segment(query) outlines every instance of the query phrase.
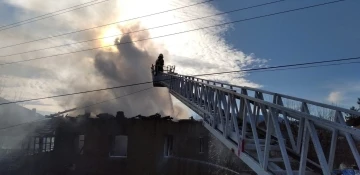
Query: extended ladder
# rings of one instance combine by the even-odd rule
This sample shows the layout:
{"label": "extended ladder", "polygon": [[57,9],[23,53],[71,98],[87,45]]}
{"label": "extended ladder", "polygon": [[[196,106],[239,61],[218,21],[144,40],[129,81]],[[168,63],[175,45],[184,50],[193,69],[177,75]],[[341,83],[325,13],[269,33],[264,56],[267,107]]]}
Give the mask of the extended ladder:
{"label": "extended ladder", "polygon": [[[227,147],[235,152],[237,156],[258,174],[324,174],[329,175],[333,169],[335,162],[340,160],[334,158],[338,155],[337,144],[341,143],[341,147],[345,143],[350,148],[347,152],[349,159],[353,159],[353,163],[360,167],[359,144],[360,130],[346,125],[344,116],[348,114],[360,116],[359,112],[286,95],[271,92],[254,88],[244,87],[187,76],[178,75],[171,71],[167,73],[159,73],[153,76],[154,86],[168,88],[170,93],[202,117],[204,126]],[[312,108],[316,108],[329,111],[332,117],[324,118],[320,114],[313,112]],[[326,140],[322,139],[326,136],[330,137]]]}

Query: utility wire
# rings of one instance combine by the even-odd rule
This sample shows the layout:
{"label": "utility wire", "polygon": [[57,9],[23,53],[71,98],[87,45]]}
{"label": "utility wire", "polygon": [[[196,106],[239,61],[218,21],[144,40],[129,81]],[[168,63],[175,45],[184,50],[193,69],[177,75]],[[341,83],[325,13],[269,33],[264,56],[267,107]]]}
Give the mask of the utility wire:
{"label": "utility wire", "polygon": [[[337,63],[323,65],[305,66],[298,67],[292,68],[288,68],[274,69],[258,71],[253,72],[253,73],[260,72],[271,71],[290,70],[300,69],[316,67],[321,67],[338,65],[353,64],[359,64],[360,62],[360,61],[356,61],[358,62]],[[151,88],[148,88],[138,91],[128,94],[122,96],[116,97],[112,99],[106,100],[89,105],[66,110],[67,112],[81,109],[86,108],[93,106],[110,101],[121,98],[127,96],[144,91],[151,89],[153,87],[149,87]],[[2,128],[0,128],[0,130],[3,130],[27,124],[29,124],[41,121],[47,120],[49,119],[38,119],[40,120],[36,120],[29,122],[22,123],[6,127]],[[59,114],[56,114],[52,116],[56,116]],[[250,72],[249,70],[248,72]],[[1,103],[0,105],[2,105]]]}
{"label": "utility wire", "polygon": [[[86,108],[97,105],[103,103],[107,102],[121,98],[128,96],[145,91],[150,89],[154,87],[149,87],[151,88],[148,88],[137,91],[120,96],[110,99],[102,101],[89,105],[78,107],[68,110],[65,110],[68,112],[77,110]],[[26,122],[10,126],[6,127],[0,128],[0,130],[3,130],[16,127],[19,126],[33,123],[42,121],[50,119],[48,118],[44,119],[40,119],[28,122]],[[53,116],[57,116],[55,115],[57,114],[53,115]]]}
{"label": "utility wire", "polygon": [[[55,16],[66,13],[72,11],[90,6],[108,1],[110,0],[105,0],[97,2],[95,2],[99,0],[96,0],[92,1],[80,4],[70,7],[52,12],[38,16],[21,21],[6,25],[0,27],[0,31],[6,30],[12,28],[19,26],[37,21]],[[74,8],[75,9],[72,9],[70,8]],[[75,8],[76,6],[78,8]],[[57,12],[62,12],[60,13]],[[68,11],[65,11],[66,10]]]}
{"label": "utility wire", "polygon": [[201,2],[200,2],[189,5],[176,8],[164,11],[158,12],[151,14],[146,15],[128,19],[121,21],[119,21],[102,25],[97,26],[93,27],[70,32],[52,36],[38,39],[25,42],[11,45],[0,47],[0,49],[2,49],[20,45],[25,44],[26,44],[43,40],[53,38],[67,35],[77,33],[94,29],[112,25],[114,24],[118,24],[124,22],[133,20],[146,17],[152,16],[177,10],[181,9],[198,5],[208,3],[215,0],[209,0]]}
{"label": "utility wire", "polygon": [[[311,62],[304,63],[292,64],[276,66],[261,68],[257,68],[247,69],[235,71],[218,72],[212,73],[203,74],[191,75],[185,75],[191,77],[195,77],[213,75],[225,74],[241,72],[248,72],[262,70],[270,70],[280,68],[281,68],[310,65],[315,64],[327,63],[334,62],[338,62],[348,60],[360,59],[360,55],[359,57],[348,58],[342,59],[327,60],[323,61]],[[124,88],[125,87],[129,87],[147,84],[164,81],[170,80],[172,79],[163,79],[165,80],[157,81],[149,81],[138,83],[131,84],[118,86],[111,87],[99,89],[84,91],[72,93],[58,95],[31,99],[23,100],[10,102],[0,103],[0,107],[2,105],[17,103],[32,101],[46,99],[75,95],[87,93],[102,91],[116,89]]]}
{"label": "utility wire", "polygon": [[[253,72],[253,73],[260,72],[272,71],[291,70],[300,69],[317,67],[321,67],[338,65],[353,64],[359,64],[360,62],[360,61],[355,61],[357,62],[338,63],[328,64],[323,65],[305,66],[298,67],[292,68],[288,68],[274,69],[258,71]],[[93,104],[80,107],[72,108],[74,109],[64,110],[68,112],[90,107],[93,106],[110,101],[125,97],[133,94],[142,92],[150,89],[154,87],[149,87],[151,88],[148,88],[141,90],[128,94],[110,99],[99,102]],[[45,120],[49,120],[47,119],[38,119],[40,120],[36,120],[29,122],[22,123],[14,125],[8,127],[0,128],[0,130],[3,130],[19,126],[27,124],[29,124]],[[56,114],[52,116],[57,116],[57,114]],[[2,104],[0,104],[0,105],[4,105]],[[249,70],[248,72],[250,72]]]}
{"label": "utility wire", "polygon": [[308,6],[303,7],[274,13],[244,19],[228,22],[215,25],[208,26],[200,28],[184,31],[170,34],[154,37],[142,39],[137,40],[133,41],[122,42],[115,44],[103,46],[92,48],[80,50],[58,54],[40,57],[24,60],[17,61],[11,62],[7,62],[0,64],[0,66],[12,64],[14,64],[36,60],[53,57],[76,53],[81,52],[94,50],[109,47],[138,42],[154,39],[167,37],[168,36],[176,35],[195,31],[202,30],[210,28],[215,27],[236,23],[253,20],[266,17],[273,16],[286,13],[302,10],[316,7],[335,3],[344,1],[346,0],[338,0],[334,1]]}
{"label": "utility wire", "polygon": [[[360,55],[359,57],[355,57],[339,59],[327,60],[322,61],[310,62],[294,64],[290,64],[277,66],[273,66],[260,68],[255,68],[242,70],[236,71],[230,71],[214,73],[203,74],[195,75],[191,75],[194,76],[205,76],[212,75],[225,74],[241,72],[254,71],[265,70],[282,68],[291,67],[302,66],[309,65],[326,63],[337,62],[347,61],[354,60],[358,60],[360,59]],[[349,63],[338,63],[338,65],[343,64],[351,64]],[[353,61],[352,63],[354,63]]]}
{"label": "utility wire", "polygon": [[0,105],[10,104],[17,103],[27,102],[30,101],[39,100],[53,98],[68,96],[81,94],[95,92],[107,90],[117,89],[126,87],[130,87],[134,86],[147,84],[152,83],[154,82],[152,81],[149,81],[145,82],[131,84],[118,86],[117,86],[106,88],[91,90],[78,92],[65,94],[58,95],[45,97],[38,98],[25,100],[16,101],[10,102],[0,103]]}
{"label": "utility wire", "polygon": [[327,64],[321,65],[305,66],[296,67],[286,68],[281,68],[265,70],[260,70],[252,72],[250,71],[251,73],[266,72],[279,71],[286,70],[290,70],[303,69],[317,67],[322,67],[335,66],[339,65],[356,64],[360,64],[360,61],[352,61],[354,62],[338,63]]}
{"label": "utility wire", "polygon": [[[141,90],[126,94],[126,95],[119,96],[114,98],[102,101],[88,105],[83,106],[70,109],[64,111],[69,112],[77,110],[86,108],[100,104],[115,100],[121,98],[131,95],[145,91],[152,89],[154,87],[148,87],[150,88],[146,88]],[[51,115],[50,116],[54,117],[64,112],[61,112]]]}
{"label": "utility wire", "polygon": [[3,130],[12,128],[17,127],[23,125],[34,123],[46,120],[50,120],[47,118],[43,119],[34,120],[29,122],[20,123],[15,125],[13,125],[6,127],[0,128],[0,130]]}
{"label": "utility wire", "polygon": [[211,17],[227,14],[236,12],[240,11],[264,6],[281,2],[286,1],[284,0],[279,0],[277,1],[276,1],[260,4],[243,8],[241,8],[229,11],[219,13],[202,17],[192,19],[174,23],[158,26],[140,30],[133,31],[126,33],[115,35],[97,38],[76,42],[55,46],[33,50],[17,53],[10,54],[6,55],[0,55],[0,57],[6,57],[18,55],[28,53],[39,51],[56,48],[61,47],[69,46],[71,45],[98,40],[102,39],[111,38],[124,35],[146,31],[159,28],[175,25],[188,22],[194,21]]}
{"label": "utility wire", "polygon": [[[252,73],[261,72],[272,71],[291,70],[300,69],[318,67],[333,66],[337,65],[354,64],[359,64],[360,62],[360,61],[355,61],[357,62],[338,63],[328,64],[323,65],[305,66],[298,67],[292,68],[271,69],[268,70],[256,71]],[[144,91],[151,89],[153,87],[149,88],[148,88],[138,91],[128,94],[111,99],[99,102],[89,105],[66,110],[67,112],[81,109],[86,108],[97,105],[103,103],[113,100],[121,98],[127,96]],[[42,121],[48,119],[38,119],[40,120],[35,120],[30,122],[22,123],[16,125],[8,126],[10,127],[0,128],[0,130],[2,130],[7,129],[19,126],[36,122]],[[52,116],[56,116],[59,114],[56,114]],[[251,72],[250,70],[246,72]],[[0,105],[4,105],[2,104],[0,104]]]}

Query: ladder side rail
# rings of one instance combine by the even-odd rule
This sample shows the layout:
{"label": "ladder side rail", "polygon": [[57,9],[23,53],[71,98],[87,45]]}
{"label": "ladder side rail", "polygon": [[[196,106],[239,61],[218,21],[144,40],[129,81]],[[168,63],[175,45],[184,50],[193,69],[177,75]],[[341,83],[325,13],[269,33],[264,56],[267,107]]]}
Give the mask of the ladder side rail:
{"label": "ladder side rail", "polygon": [[[269,108],[270,118],[268,122],[271,123],[275,131],[277,137],[281,152],[283,162],[285,166],[287,174],[293,174],[292,169],[290,163],[289,157],[287,152],[283,137],[280,129],[278,116],[279,114],[279,113],[275,111],[277,110],[273,108]],[[270,134],[269,132],[268,134]]]}
{"label": "ladder side rail", "polygon": [[227,83],[220,82],[209,80],[198,78],[197,79],[193,81],[208,81],[209,83],[222,85],[222,86],[226,85],[227,86],[236,88],[241,89],[245,89],[251,91],[261,92],[264,94],[272,95],[273,96],[275,95],[283,98],[292,100],[303,103],[303,102],[308,104],[312,105],[329,109],[337,111],[340,111],[349,114],[360,116],[360,112],[358,112],[348,109],[330,105],[313,101],[301,98],[274,92],[268,91],[261,89],[254,88],[250,87],[234,85]]}
{"label": "ladder side rail", "polygon": [[[211,83],[206,80],[205,83],[199,81],[199,79],[193,80],[188,78],[179,88],[171,88],[178,92],[183,92],[183,89],[189,90],[188,84],[193,81],[191,85],[195,88],[201,87],[201,90],[208,89],[207,94],[208,97],[204,102],[208,107],[204,109],[200,103],[195,103],[193,96],[188,94],[184,95],[180,94],[180,97],[190,102],[189,104],[207,112],[202,114],[212,116],[213,126],[217,126],[221,122],[223,127],[222,136],[229,141],[229,134],[225,134],[229,126],[228,121],[234,121],[239,119],[243,119],[243,125],[238,134],[244,140],[246,136],[246,123],[250,123],[258,157],[256,161],[267,172],[268,156],[269,147],[264,149],[264,154],[259,146],[257,135],[256,126],[257,122],[255,121],[256,115],[256,108],[259,108],[263,115],[267,112],[267,115],[272,115],[271,121],[277,135],[282,137],[278,119],[275,120],[273,116],[278,116],[280,113],[285,119],[285,125],[287,125],[287,117],[299,119],[298,128],[298,136],[296,146],[297,153],[300,154],[300,164],[299,173],[303,175],[306,171],[306,166],[309,142],[311,140],[315,149],[322,170],[325,174],[329,173],[332,168],[334,159],[337,139],[338,135],[345,136],[358,166],[360,165],[360,160],[359,153],[354,142],[354,138],[360,138],[360,130],[347,126],[342,115],[343,111],[340,110],[336,112],[335,121],[330,121],[310,114],[307,101],[302,101],[301,111],[288,108],[283,106],[281,96],[275,95],[273,102],[265,101],[258,97],[259,93],[255,92],[255,97],[251,97],[246,93],[247,89],[242,89],[242,93],[238,93],[224,87],[220,87],[215,83]],[[323,149],[316,131],[317,127],[325,129],[332,132],[331,146],[328,159],[326,159]],[[284,150],[284,139],[279,139],[281,150],[283,157],[287,156]],[[292,171],[289,167],[288,160],[284,159],[287,171]],[[292,149],[294,151],[294,139],[289,135]],[[231,107],[232,97],[235,101],[234,108]],[[236,119],[233,119],[237,109],[239,111]],[[272,114],[267,111],[272,108]],[[197,92],[192,89],[191,94]],[[236,98],[240,103],[236,105]],[[196,80],[197,85],[193,86]],[[267,141],[269,141],[268,136],[269,132],[267,135]],[[266,126],[271,126],[268,122]],[[218,119],[213,117],[217,115]],[[285,128],[289,131],[288,126]],[[240,142],[237,143],[239,147]],[[225,122],[223,119],[225,116]]]}
{"label": "ladder side rail", "polygon": [[[222,133],[210,126],[208,122],[204,121],[204,126],[216,137],[230,149],[234,150],[235,153],[239,153],[239,142],[235,142],[226,137],[223,136]],[[198,105],[189,100],[189,98],[185,98],[184,96],[180,95],[175,91],[171,90],[171,93],[186,105],[202,116],[207,115],[213,115],[210,108],[209,107],[206,111]],[[236,154],[242,160],[248,165],[256,172],[260,174],[273,174],[268,171],[264,170],[259,166],[259,162],[257,160],[253,159],[250,155],[245,152],[241,152],[240,154]],[[243,131],[244,133],[247,131]]]}
{"label": "ladder side rail", "polygon": [[[345,136],[348,143],[352,152],[352,153],[354,156],[357,166],[360,167],[360,157],[359,152],[355,143],[353,135],[352,135],[349,133],[345,133]],[[336,113],[336,118],[339,122],[340,124],[345,125],[346,125],[344,118],[342,115],[343,114],[339,111],[337,112]]]}
{"label": "ladder side rail", "polygon": [[260,144],[257,131],[256,128],[254,117],[254,116],[251,109],[250,102],[249,100],[245,99],[245,107],[246,115],[243,117],[247,117],[250,122],[251,129],[252,131],[252,135],[255,142],[256,151],[257,153],[257,157],[260,164],[262,167],[263,161],[263,153],[260,147]]}
{"label": "ladder side rail", "polygon": [[[207,86],[214,89],[218,89],[230,94],[233,94],[235,97],[240,98],[244,98],[258,103],[262,103],[270,107],[276,108],[276,109],[285,111],[289,114],[294,114],[290,116],[296,118],[300,119],[303,118],[313,121],[319,125],[317,126],[323,126],[325,130],[326,129],[331,129],[335,126],[337,130],[338,128],[342,133],[346,132],[354,135],[355,136],[360,137],[360,130],[355,128],[350,127],[345,124],[342,124],[334,122],[321,118],[315,116],[304,112],[299,111],[275,104],[262,100],[243,94],[241,94],[225,88],[223,88],[209,84],[203,83]],[[203,82],[198,82],[201,83]]]}

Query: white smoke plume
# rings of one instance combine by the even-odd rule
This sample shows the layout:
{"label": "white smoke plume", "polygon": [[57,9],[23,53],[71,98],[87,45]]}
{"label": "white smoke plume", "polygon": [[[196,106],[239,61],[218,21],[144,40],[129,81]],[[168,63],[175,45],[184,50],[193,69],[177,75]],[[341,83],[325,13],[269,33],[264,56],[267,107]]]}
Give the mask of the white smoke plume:
{"label": "white smoke plume", "polygon": [[[170,65],[174,64],[178,73],[185,74],[196,74],[238,70],[255,66],[261,66],[267,62],[256,57],[252,54],[246,54],[226,42],[223,35],[232,26],[222,26],[177,35],[105,48],[101,49],[49,58],[18,64],[8,65],[6,69],[2,69],[0,78],[3,83],[3,94],[10,95],[21,92],[23,99],[40,97],[59,94],[134,83],[151,80],[150,67],[160,52],[165,55],[165,64]],[[55,38],[9,48],[1,50],[1,56],[9,54],[76,42],[89,39],[117,35],[116,36],[90,42],[3,58],[0,61],[7,62],[34,58],[113,44],[119,42],[134,41],[151,37],[155,37],[194,29],[217,24],[229,21],[228,17],[224,15],[196,21],[184,23],[137,33],[125,34],[130,31],[134,31],[183,21],[195,18],[220,13],[210,2],[200,5],[124,22],[113,25]],[[77,30],[129,19],[200,2],[199,0],[110,0],[106,2],[15,28],[0,32],[0,47]],[[113,113],[119,110],[124,110],[127,116],[141,114],[146,115],[158,112],[168,115],[188,116],[187,112],[179,111],[179,107],[173,107],[170,96],[166,89],[153,89],[89,109],[96,113],[103,112]],[[65,0],[61,1],[23,0],[4,0],[0,6],[0,11],[11,8],[8,13],[8,20],[0,21],[3,24],[26,19],[32,16],[36,16],[86,2],[85,0],[77,1]],[[47,113],[55,112],[82,105],[86,105],[136,91],[149,86],[126,88],[110,91],[73,96],[69,97],[43,100],[36,103],[28,103],[24,106]],[[262,86],[246,79],[246,74],[219,75],[203,78],[208,78],[231,82],[235,84],[256,87]]]}

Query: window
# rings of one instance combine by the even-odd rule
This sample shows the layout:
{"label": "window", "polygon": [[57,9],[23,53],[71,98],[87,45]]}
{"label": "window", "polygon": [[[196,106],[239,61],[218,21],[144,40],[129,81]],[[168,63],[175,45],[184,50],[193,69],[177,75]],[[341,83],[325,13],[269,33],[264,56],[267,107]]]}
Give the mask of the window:
{"label": "window", "polygon": [[53,151],[54,147],[54,142],[55,138],[53,137],[43,137],[42,140],[42,146],[43,144],[42,148],[42,152],[48,152]]}
{"label": "window", "polygon": [[127,151],[128,141],[128,137],[124,135],[118,135],[113,138],[112,146],[110,152],[110,156],[113,157],[127,157]]}
{"label": "window", "polygon": [[82,155],[84,151],[84,145],[85,139],[85,135],[79,135],[78,140],[78,144],[79,154],[81,154]]}
{"label": "window", "polygon": [[35,139],[34,146],[35,144],[34,148],[34,152],[35,154],[39,153],[39,146],[40,138],[39,137],[35,137]]}
{"label": "window", "polygon": [[28,139],[27,146],[26,146],[28,150],[28,154],[31,155],[32,155],[43,152],[50,152],[54,150],[54,145],[55,137],[51,136],[49,137],[31,137]]}
{"label": "window", "polygon": [[165,144],[165,156],[170,156],[172,155],[173,147],[173,137],[172,135],[168,135],[167,137],[166,135]]}
{"label": "window", "polygon": [[51,142],[50,149],[51,151],[54,150],[55,138],[56,137],[51,137]]}
{"label": "window", "polygon": [[204,139],[205,138],[201,137],[199,139],[199,153],[203,153],[205,151],[203,150],[204,144]]}
{"label": "window", "polygon": [[46,143],[47,140],[45,136],[43,139],[42,137],[42,152],[45,152],[46,150],[46,148],[47,144],[46,146],[47,141]]}
{"label": "window", "polygon": [[28,153],[29,155],[33,155],[34,153],[34,141],[35,143],[34,139],[35,141],[34,137],[32,137],[29,139],[28,146]]}

